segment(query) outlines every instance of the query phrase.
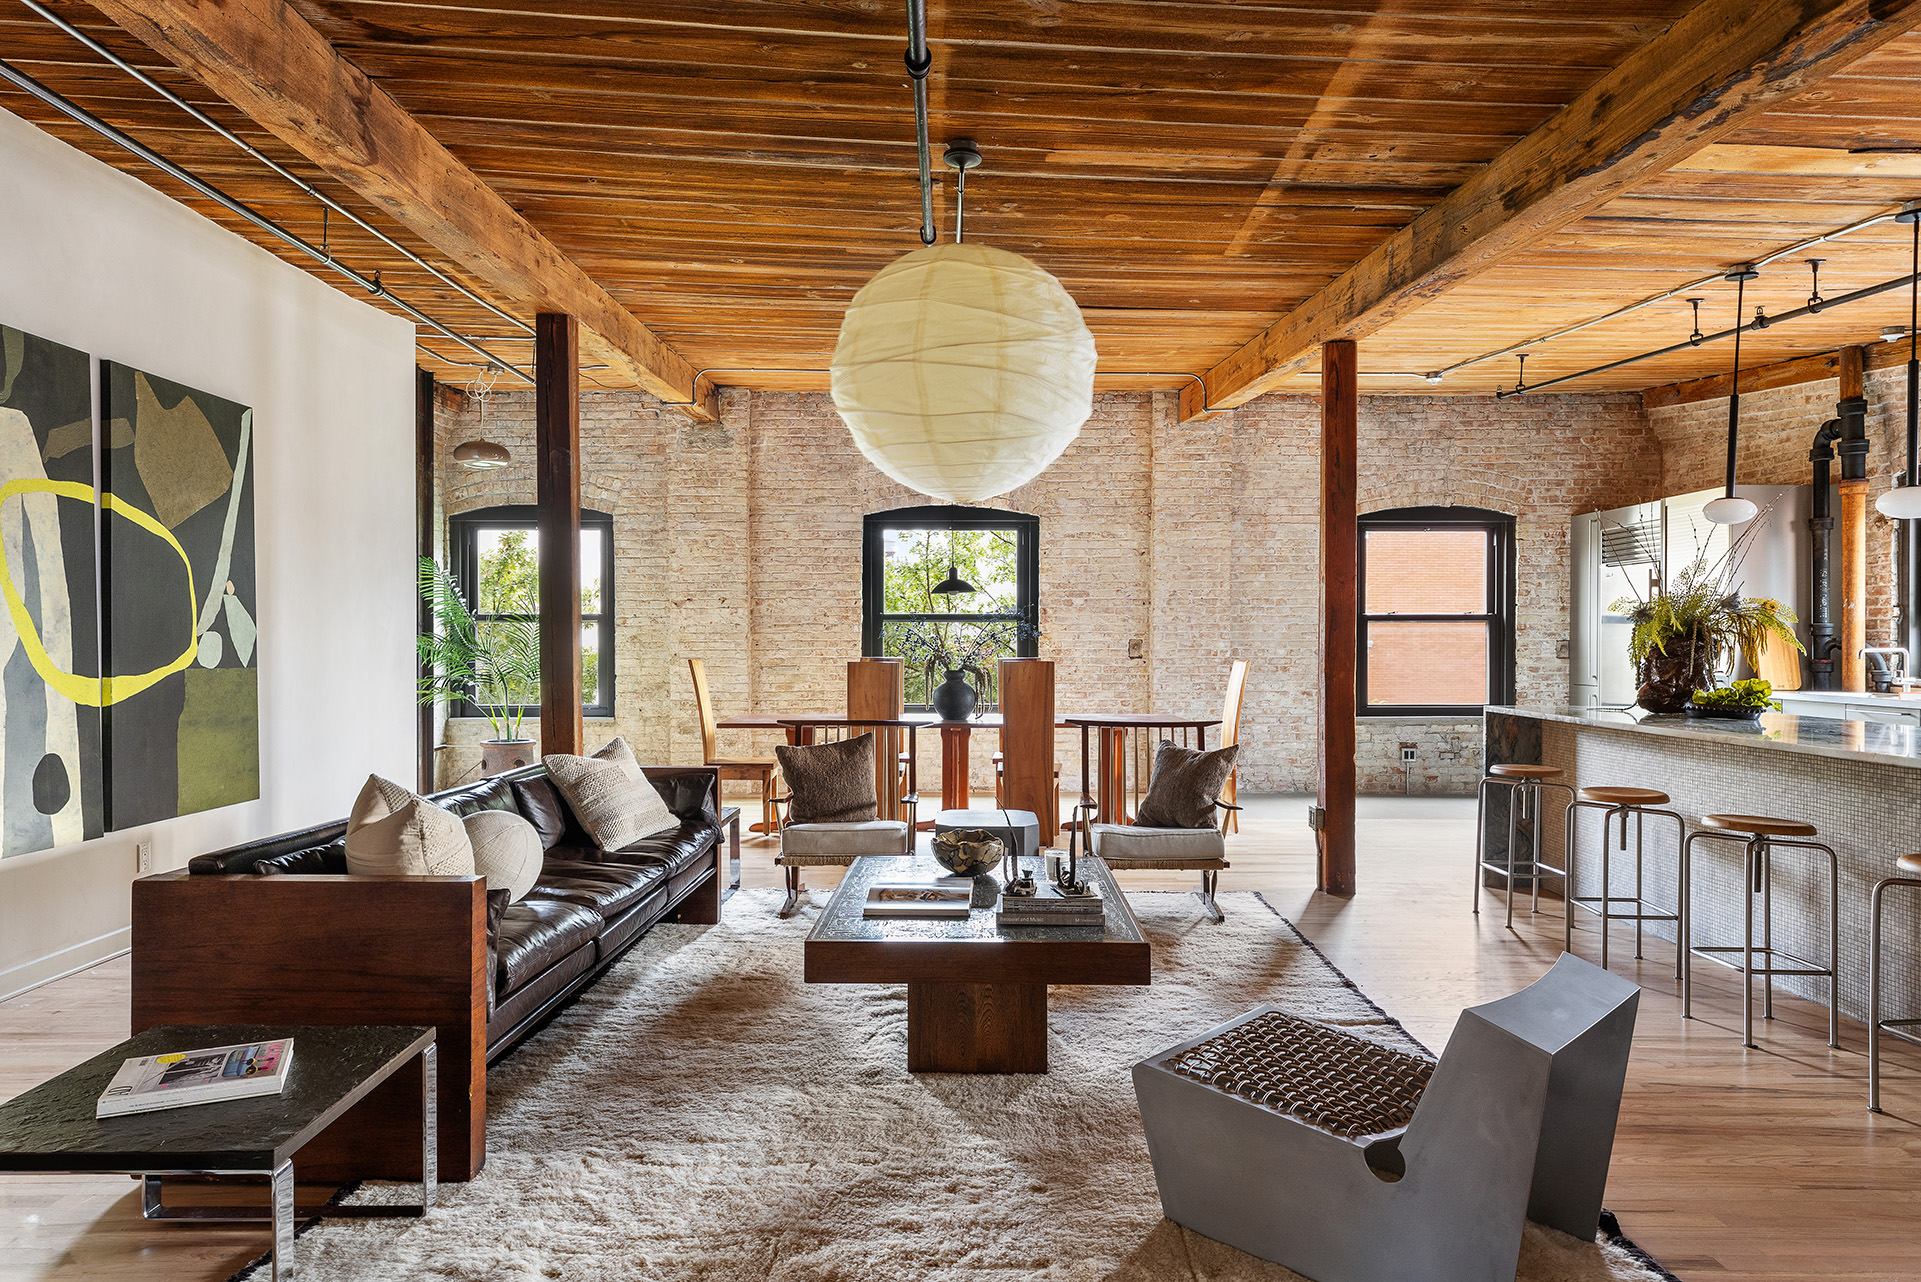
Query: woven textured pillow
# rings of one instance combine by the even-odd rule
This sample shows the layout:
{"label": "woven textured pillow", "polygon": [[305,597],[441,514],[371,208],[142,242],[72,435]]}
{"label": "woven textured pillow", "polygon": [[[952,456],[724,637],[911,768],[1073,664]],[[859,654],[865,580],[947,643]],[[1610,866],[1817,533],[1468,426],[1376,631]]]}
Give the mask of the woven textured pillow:
{"label": "woven textured pillow", "polygon": [[1204,752],[1163,741],[1157,750],[1147,795],[1141,802],[1134,822],[1143,827],[1197,829],[1213,826],[1218,797],[1237,761],[1238,744]]}
{"label": "woven textured pillow", "polygon": [[678,828],[680,821],[651,783],[646,780],[624,739],[616,737],[590,757],[551,754],[542,759],[548,774],[585,832],[605,851],[621,850],[644,838]]}
{"label": "woven textured pillow", "polygon": [[776,746],[775,753],[784,781],[792,798],[789,814],[790,823],[847,823],[874,820],[878,816],[872,732],[839,742],[808,746]]}
{"label": "woven textured pillow", "polygon": [[511,902],[518,902],[533,888],[541,871],[544,851],[539,833],[529,821],[514,812],[489,809],[466,816],[463,822],[472,846],[475,872],[486,878],[489,890],[508,889]]}
{"label": "woven textured pillow", "polygon": [[375,775],[368,778],[350,813],[345,840],[347,872],[357,875],[474,875],[475,869],[473,851],[461,819],[400,785]]}

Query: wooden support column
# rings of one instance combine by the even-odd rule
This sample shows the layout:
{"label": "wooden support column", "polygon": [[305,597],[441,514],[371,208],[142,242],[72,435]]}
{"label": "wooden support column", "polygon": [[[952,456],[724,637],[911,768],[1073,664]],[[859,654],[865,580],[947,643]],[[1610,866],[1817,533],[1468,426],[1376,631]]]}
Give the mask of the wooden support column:
{"label": "wooden support column", "polygon": [[538,624],[541,653],[541,754],[579,754],[583,752],[581,620],[579,425],[579,330],[574,316],[542,312],[536,316],[536,454],[539,594]]}
{"label": "wooden support column", "polygon": [[1856,434],[1864,411],[1865,381],[1864,348],[1852,346],[1840,350],[1838,411],[1843,421],[1843,439],[1836,445],[1841,464],[1839,545],[1841,600],[1839,635],[1842,648],[1842,690],[1859,691],[1867,690],[1866,663],[1861,651],[1866,645],[1866,560],[1868,493],[1869,483],[1865,474],[1865,442],[1858,451],[1850,452],[1850,400],[1858,404],[1853,411]]}
{"label": "wooden support column", "polygon": [[[416,368],[416,472],[417,558],[434,559],[436,550],[436,521],[433,507],[436,488],[435,380],[430,371]],[[417,713],[417,788],[422,795],[435,791],[435,772],[437,705],[421,701]],[[422,636],[432,631],[434,625],[431,609],[416,586],[417,629]],[[432,675],[431,666],[422,664],[418,673],[424,680]]]}
{"label": "wooden support column", "polygon": [[[900,720],[904,711],[904,665],[900,659],[868,658],[847,662],[847,716],[854,719]],[[900,820],[902,789],[897,781],[898,759],[904,748],[904,730],[874,728],[875,768],[879,818]],[[862,733],[861,728],[854,728],[851,733]]]}
{"label": "wooden support column", "polygon": [[1331,895],[1355,894],[1356,699],[1358,530],[1357,525],[1357,350],[1354,341],[1337,340],[1322,345],[1322,424],[1320,538],[1321,604],[1318,795],[1321,820],[1318,888]]}

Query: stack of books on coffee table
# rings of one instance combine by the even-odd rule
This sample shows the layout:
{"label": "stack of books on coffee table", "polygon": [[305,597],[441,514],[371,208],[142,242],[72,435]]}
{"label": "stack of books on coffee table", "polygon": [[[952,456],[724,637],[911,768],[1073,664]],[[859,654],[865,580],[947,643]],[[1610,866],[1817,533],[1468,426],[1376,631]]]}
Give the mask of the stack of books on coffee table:
{"label": "stack of books on coffee table", "polygon": [[1104,903],[1099,894],[1090,887],[1089,893],[1081,895],[1064,895],[1053,884],[1043,881],[1032,896],[1000,895],[996,919],[997,927],[1103,927],[1105,922]]}

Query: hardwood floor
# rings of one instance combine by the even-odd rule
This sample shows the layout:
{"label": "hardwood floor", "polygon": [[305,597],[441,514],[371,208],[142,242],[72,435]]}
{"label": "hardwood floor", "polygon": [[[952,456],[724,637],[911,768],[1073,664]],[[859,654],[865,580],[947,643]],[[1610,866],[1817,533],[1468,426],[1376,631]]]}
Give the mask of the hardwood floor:
{"label": "hardwood floor", "polygon": [[[1821,1009],[1792,999],[1777,1002],[1778,1019],[1758,1032],[1761,1050],[1740,1049],[1735,979],[1713,966],[1702,977],[1692,1024],[1680,1021],[1670,944],[1649,940],[1646,961],[1632,962],[1631,931],[1620,931],[1614,967],[1645,987],[1607,1201],[1629,1235],[1681,1277],[1785,1282],[1819,1278],[1859,1282],[1921,1278],[1921,1054],[1898,1043],[1888,1062],[1882,1117],[1865,1112],[1865,1032],[1844,1022],[1842,1051],[1825,1047]],[[1245,797],[1242,833],[1232,838],[1223,891],[1260,890],[1364,990],[1432,1048],[1443,1045],[1460,1007],[1507,993],[1538,976],[1560,951],[1559,903],[1544,899],[1539,917],[1518,915],[1511,934],[1497,911],[1468,912],[1471,801],[1363,798],[1359,819],[1358,894],[1349,901],[1316,895],[1304,797]],[[182,1282],[224,1278],[265,1246],[259,1228],[147,1223],[140,1218],[136,1184],[120,1178],[0,1175],[0,1282],[82,1279]],[[128,962],[123,958],[0,1003],[0,1096],[10,1096],[127,1035]],[[771,840],[743,842],[744,885],[778,885]],[[1183,874],[1124,874],[1128,888],[1187,888]],[[834,869],[808,869],[810,887],[831,885]],[[1577,949],[1592,957],[1592,927],[1577,936]]]}

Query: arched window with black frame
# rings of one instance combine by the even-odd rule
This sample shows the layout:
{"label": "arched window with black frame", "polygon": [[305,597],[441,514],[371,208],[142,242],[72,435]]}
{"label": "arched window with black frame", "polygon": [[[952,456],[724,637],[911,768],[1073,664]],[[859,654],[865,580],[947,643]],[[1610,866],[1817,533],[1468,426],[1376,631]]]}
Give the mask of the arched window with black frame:
{"label": "arched window with black frame", "polygon": [[[495,621],[538,619],[538,507],[510,504],[465,512],[450,518],[450,565],[465,602],[482,628]],[[583,716],[608,717],[614,716],[613,559],[612,519],[609,514],[582,509],[580,543]],[[481,710],[464,701],[453,706],[454,716],[480,716]],[[523,713],[538,716],[538,690],[529,690]]]}
{"label": "arched window with black frame", "polygon": [[870,514],[864,518],[863,581],[863,655],[903,658],[906,701],[909,710],[926,710],[931,686],[943,680],[945,668],[962,668],[974,672],[982,706],[996,706],[998,660],[1038,655],[1038,516],[1009,511],[950,505],[930,505]]}
{"label": "arched window with black frame", "polygon": [[1473,715],[1488,704],[1509,704],[1514,697],[1516,583],[1513,516],[1472,507],[1419,507],[1367,513],[1359,518],[1357,704],[1362,716]]}

